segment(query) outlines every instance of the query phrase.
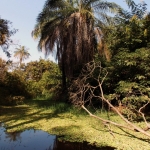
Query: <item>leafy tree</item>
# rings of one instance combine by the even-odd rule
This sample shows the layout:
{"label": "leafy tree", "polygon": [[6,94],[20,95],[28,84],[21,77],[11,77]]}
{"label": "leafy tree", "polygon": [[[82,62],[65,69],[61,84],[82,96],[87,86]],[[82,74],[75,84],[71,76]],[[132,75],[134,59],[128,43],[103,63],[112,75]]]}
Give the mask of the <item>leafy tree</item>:
{"label": "leafy tree", "polygon": [[111,25],[111,28],[112,32],[108,32],[107,38],[107,42],[108,46],[111,50],[112,54],[113,55],[117,54],[120,50],[120,48],[126,48],[133,52],[134,51],[139,48],[146,47],[148,42],[148,38],[147,35],[149,34],[148,23],[149,25],[148,17],[146,5],[144,2],[139,4],[135,4],[134,1],[130,0],[126,0],[126,1],[129,6],[130,11],[120,10],[118,14],[115,16],[114,21],[115,19],[115,24]]}
{"label": "leafy tree", "polygon": [[29,80],[27,83],[28,87],[28,91],[30,91],[31,95],[36,98],[37,97],[43,97],[48,98],[54,96],[56,96],[56,94],[58,91],[60,83],[60,78],[59,80],[60,76],[59,71],[55,72],[47,71],[43,73],[41,80],[37,81],[35,81]]}
{"label": "leafy tree", "polygon": [[148,101],[148,99],[150,92],[150,76],[149,72],[150,70],[148,65],[149,63],[150,57],[150,49],[148,48],[143,48],[139,49],[135,50],[137,51],[130,53],[132,52],[127,51],[121,52],[117,55],[114,58],[113,62],[115,67],[114,70],[114,74],[113,74],[115,78],[114,79],[116,83],[115,93],[119,96],[118,98],[126,105],[130,106],[132,109],[133,111],[133,108],[138,108],[144,103]]}
{"label": "leafy tree", "polygon": [[[129,118],[127,119],[115,106],[111,104],[110,99],[107,98],[103,92],[103,88],[102,86],[106,77],[108,73],[106,69],[102,68],[101,63],[100,63],[91,62],[87,63],[79,76],[76,80],[75,79],[72,85],[71,84],[69,95],[70,93],[70,101],[74,104],[81,107],[82,108],[92,117],[101,121],[105,125],[107,124],[111,134],[112,131],[109,125],[114,125],[120,128],[126,128],[126,129],[142,133],[142,134],[147,136],[150,137],[150,134],[148,130],[150,129],[150,124],[148,123],[144,113],[143,114],[143,110],[150,102],[148,96],[140,96],[140,99],[148,101],[148,102],[140,107],[140,109],[135,109],[136,113],[141,116],[145,124],[145,125],[144,129],[138,125],[135,125],[134,122],[130,121],[129,122]],[[111,117],[108,117],[108,119],[104,119],[101,115],[94,115],[97,113],[92,113],[87,107],[86,109],[87,103],[92,103],[92,99],[95,98],[103,103],[106,103],[110,109],[111,109],[125,122],[122,124],[118,124],[115,120],[111,121]],[[92,78],[98,83],[96,84],[98,85],[94,86],[89,84],[89,79]],[[94,76],[96,70],[99,70],[98,75],[94,78],[93,78],[93,74]],[[96,93],[95,92],[97,88],[100,92],[98,94]],[[72,89],[75,87],[76,92],[72,92]],[[132,101],[133,100],[137,100],[135,99],[139,97],[133,97]],[[95,109],[96,111],[98,110],[96,109]]]}
{"label": "leafy tree", "polygon": [[8,55],[6,56],[10,56],[10,53],[7,51],[10,44],[12,44],[12,40],[9,38],[14,34],[15,34],[17,30],[16,29],[12,29],[11,31],[10,26],[11,22],[7,20],[0,18],[0,45],[5,53]]}
{"label": "leafy tree", "polygon": [[0,78],[0,104],[11,105],[12,103],[13,97],[20,96],[27,98],[31,97],[30,96],[30,94],[27,90],[25,81],[21,78],[21,75],[16,73],[17,72],[11,72],[5,71],[5,76],[2,81]]}
{"label": "leafy tree", "polygon": [[[149,26],[150,25],[149,18],[149,13],[146,13],[146,3],[139,4],[135,4],[132,0],[126,0],[126,1],[130,7],[131,11],[127,11],[121,10],[119,12],[120,15],[116,15],[114,24],[111,24],[103,30],[104,35],[104,39],[108,47],[111,51],[112,56],[110,62],[103,61],[103,59],[96,57],[95,61],[97,62],[101,61],[104,68],[108,70],[108,74],[105,79],[103,86],[103,90],[109,100],[111,100],[112,104],[119,106],[120,105],[127,109],[123,112],[128,115],[129,119],[132,119],[133,117],[137,117],[137,110],[141,107],[149,102],[149,79],[150,81],[149,74],[149,58],[150,54],[149,47],[149,42],[150,38],[149,37],[150,33]],[[93,86],[97,86],[97,83],[92,81],[98,76],[99,70],[96,70],[96,74],[94,71],[94,79],[88,78],[88,83]],[[99,91],[96,89],[93,94],[99,95]],[[146,105],[146,106],[142,111],[146,110],[150,106]],[[95,101],[96,97],[94,100]]]}
{"label": "leafy tree", "polygon": [[25,70],[21,69],[24,73],[24,80],[26,80],[27,87],[29,92],[33,95],[33,97],[41,96],[48,97],[56,92],[57,91],[55,91],[60,82],[60,77],[61,75],[57,64],[53,62],[48,60],[40,59],[39,61],[35,61],[27,63],[27,64],[24,69]]}
{"label": "leafy tree", "polygon": [[136,110],[140,109],[141,106],[149,101],[149,69],[148,65],[149,63],[149,36],[150,32],[149,27],[150,24],[149,19],[149,13],[146,13],[146,4],[144,3],[136,5],[135,3],[129,3],[131,6],[131,12],[121,11],[121,15],[116,17],[116,23],[114,27],[112,24],[112,30],[111,34],[110,31],[107,38],[107,43],[112,52],[112,56],[111,61],[108,66],[107,63],[107,69],[109,73],[106,79],[104,87],[105,94],[108,94],[109,99],[111,99],[113,103],[120,105],[120,104],[126,107],[125,113],[127,114],[130,119],[136,117]]}
{"label": "leafy tree", "polygon": [[110,12],[116,12],[120,8],[117,4],[104,1],[96,0],[77,0],[73,1],[67,0],[47,0],[42,11],[37,18],[37,23],[34,29],[33,34],[33,38],[39,38],[39,42],[38,47],[40,51],[43,50],[46,56],[52,51],[56,51],[56,55],[58,60],[59,66],[61,68],[63,85],[65,88],[66,82],[66,77],[69,79],[78,76],[81,69],[84,64],[92,60],[95,52],[100,47],[102,52],[102,46],[96,47],[102,44],[102,33],[100,29],[96,25],[97,23],[101,24],[101,28],[110,17],[105,13]]}
{"label": "leafy tree", "polygon": [[30,80],[39,81],[42,77],[43,73],[47,72],[45,71],[49,71],[53,72],[53,66],[57,66],[57,64],[53,63],[54,62],[47,60],[41,59],[38,61],[34,61],[27,63],[27,65],[21,70],[24,70],[26,78],[26,80]]}
{"label": "leafy tree", "polygon": [[1,58],[0,59],[0,82],[2,82],[4,80],[5,76],[6,73],[8,68],[7,69],[7,65],[6,61]]}
{"label": "leafy tree", "polygon": [[20,46],[18,49],[17,47],[15,52],[14,50],[14,57],[19,58],[19,63],[21,67],[22,60],[23,62],[24,60],[29,58],[30,54],[28,51],[28,49],[24,46]]}

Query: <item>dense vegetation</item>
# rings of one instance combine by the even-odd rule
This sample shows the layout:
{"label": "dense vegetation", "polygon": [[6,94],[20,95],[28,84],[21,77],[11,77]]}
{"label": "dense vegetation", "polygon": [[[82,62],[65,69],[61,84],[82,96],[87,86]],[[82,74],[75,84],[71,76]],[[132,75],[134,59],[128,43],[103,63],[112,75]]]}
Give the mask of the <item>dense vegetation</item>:
{"label": "dense vegetation", "polygon": [[[59,69],[58,68],[57,64],[54,63],[48,60],[45,60],[41,59],[37,61],[30,62],[25,65],[26,64],[21,64],[21,66],[16,66],[13,63],[9,64],[3,60],[1,58],[0,62],[1,70],[0,77],[1,91],[0,95],[1,99],[1,104],[5,104],[9,105],[12,103],[10,103],[13,97],[17,96],[21,96],[27,99],[32,98],[43,97],[48,98],[55,94],[56,89],[59,89],[60,79],[61,78]],[[8,66],[9,70],[5,67]],[[11,68],[13,68],[13,71],[11,71]]]}
{"label": "dense vegetation", "polygon": [[[37,18],[37,23],[32,34],[36,38],[40,38],[39,43],[39,50],[46,50],[46,56],[56,50],[58,64],[50,61],[42,59],[24,64],[22,61],[30,55],[24,46],[18,48],[14,55],[19,57],[19,65],[12,62],[7,62],[1,58],[0,61],[0,104],[5,105],[10,105],[21,104],[23,99],[33,99],[41,97],[49,100],[62,101],[71,105],[71,101],[74,104],[79,104],[78,106],[90,104],[96,108],[102,108],[106,110],[110,110],[108,103],[110,102],[116,108],[121,109],[120,112],[130,121],[139,121],[143,116],[144,112],[147,116],[150,112],[150,69],[149,65],[150,61],[150,13],[148,13],[145,3],[136,4],[131,0],[125,0],[129,8],[128,12],[116,4],[97,0],[81,1],[77,3],[79,1],[68,1],[60,0],[56,1],[52,0],[47,0],[42,11]],[[88,63],[92,61],[101,64],[101,69],[94,68],[96,69],[89,76],[81,73],[94,69],[83,67]],[[103,96],[99,98],[102,92],[99,87],[97,78],[99,74],[103,76],[100,77],[103,83],[102,87],[104,95],[109,101],[107,104],[103,103]],[[5,34],[0,29],[0,45],[7,43],[7,38],[2,38]],[[7,35],[10,32],[6,22],[2,19],[0,23],[1,27],[7,28]],[[113,18],[107,15],[108,10],[114,13]],[[99,11],[99,19],[96,15],[95,12]],[[70,96],[75,94],[76,98],[72,99]],[[81,93],[83,100],[80,104]],[[76,81],[85,81],[83,84]],[[105,73],[103,70],[107,70],[107,77]],[[82,93],[79,92],[79,89],[83,89]],[[15,103],[17,98],[20,103]],[[86,80],[81,80],[85,78],[86,76]],[[94,90],[91,92],[92,87]]]}

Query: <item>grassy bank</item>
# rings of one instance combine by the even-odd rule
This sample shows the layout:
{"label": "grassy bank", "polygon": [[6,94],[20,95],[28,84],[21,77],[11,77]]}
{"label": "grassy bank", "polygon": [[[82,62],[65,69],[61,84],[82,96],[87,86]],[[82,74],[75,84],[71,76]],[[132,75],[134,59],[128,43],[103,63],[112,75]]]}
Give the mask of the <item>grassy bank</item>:
{"label": "grassy bank", "polygon": [[[107,128],[99,121],[87,115],[83,110],[79,110],[66,104],[62,103],[50,103],[49,101],[39,100],[35,101],[18,106],[0,106],[0,121],[5,123],[6,128],[8,132],[18,131],[27,129],[31,128],[44,130],[51,134],[54,134],[62,136],[59,140],[77,141],[79,142],[86,141],[93,144],[93,143],[100,147],[104,146],[108,146],[115,147],[119,150],[150,150],[150,140],[146,137],[137,132],[129,131],[112,126],[110,127],[114,131],[112,136]],[[116,114],[111,113],[109,116],[110,119],[121,123],[122,122]],[[98,112],[99,115],[104,117],[108,119],[108,115],[106,112]],[[142,124],[142,122],[138,124]]]}

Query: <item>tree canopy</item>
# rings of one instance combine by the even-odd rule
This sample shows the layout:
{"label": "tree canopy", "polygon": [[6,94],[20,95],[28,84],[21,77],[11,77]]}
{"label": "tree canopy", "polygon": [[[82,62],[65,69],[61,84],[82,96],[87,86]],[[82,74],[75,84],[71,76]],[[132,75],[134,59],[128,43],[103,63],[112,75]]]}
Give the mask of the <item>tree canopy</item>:
{"label": "tree canopy", "polygon": [[84,64],[92,60],[95,52],[99,48],[103,52],[103,47],[101,46],[98,47],[98,43],[100,46],[102,43],[102,39],[103,33],[102,35],[101,29],[96,26],[97,23],[101,24],[101,27],[107,22],[110,17],[106,14],[109,12],[115,13],[120,8],[117,4],[104,1],[100,0],[87,0],[89,1],[81,0],[76,0],[72,1],[68,0],[47,0],[43,8],[42,12],[38,15],[37,19],[37,23],[32,33],[33,37],[37,39],[39,38],[39,42],[38,47],[40,51],[44,51],[46,56],[51,52],[56,50],[56,57],[58,60],[59,65],[62,71],[63,77],[63,83],[65,84],[66,77],[70,79],[77,76]]}
{"label": "tree canopy", "polygon": [[0,18],[0,45],[5,53],[8,55],[6,56],[10,56],[10,53],[6,50],[8,50],[10,44],[12,44],[12,41],[10,37],[14,34],[15,34],[17,30],[15,29],[10,29],[11,22],[7,20]]}

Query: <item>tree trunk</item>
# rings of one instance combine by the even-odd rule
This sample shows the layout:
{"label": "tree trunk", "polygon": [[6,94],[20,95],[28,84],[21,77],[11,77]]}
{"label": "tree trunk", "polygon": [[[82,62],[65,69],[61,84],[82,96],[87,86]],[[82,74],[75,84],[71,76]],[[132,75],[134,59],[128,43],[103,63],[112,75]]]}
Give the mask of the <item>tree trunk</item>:
{"label": "tree trunk", "polygon": [[62,61],[62,65],[61,63],[62,67],[62,91],[65,91],[66,89],[66,78],[65,67],[63,59]]}

